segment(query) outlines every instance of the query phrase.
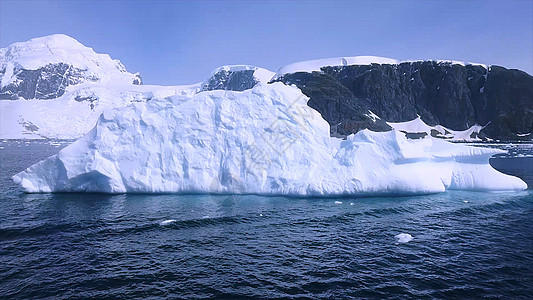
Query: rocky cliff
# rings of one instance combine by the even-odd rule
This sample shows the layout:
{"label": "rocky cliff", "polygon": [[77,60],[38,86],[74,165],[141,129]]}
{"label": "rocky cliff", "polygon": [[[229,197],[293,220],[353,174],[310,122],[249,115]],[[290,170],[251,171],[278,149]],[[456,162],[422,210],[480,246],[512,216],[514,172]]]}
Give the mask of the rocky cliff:
{"label": "rocky cliff", "polygon": [[476,124],[485,126],[482,133],[491,138],[516,140],[533,131],[533,77],[525,72],[495,66],[487,67],[469,64],[463,65],[450,62],[419,61],[393,64],[378,64],[323,66],[319,71],[286,73],[278,76],[273,80],[296,85],[310,98],[309,105],[319,111],[332,127],[332,134],[346,135],[367,128],[374,130],[389,130],[383,122],[375,122],[368,114],[368,109],[388,122],[400,122],[412,120],[420,115],[423,121],[430,125],[441,125],[454,130],[464,130]]}

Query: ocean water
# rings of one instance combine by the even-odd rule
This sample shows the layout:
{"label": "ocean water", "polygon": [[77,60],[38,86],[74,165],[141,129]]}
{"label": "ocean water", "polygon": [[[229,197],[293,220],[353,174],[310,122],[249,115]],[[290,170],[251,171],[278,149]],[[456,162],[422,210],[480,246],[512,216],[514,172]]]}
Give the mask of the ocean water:
{"label": "ocean water", "polygon": [[297,198],[225,195],[122,195],[76,194],[22,194],[10,180],[10,176],[37,161],[57,152],[65,143],[10,141],[0,142],[0,299],[69,298],[272,298],[443,299],[531,299],[533,292],[533,190],[511,193],[448,192],[434,195],[410,197],[336,198]]}

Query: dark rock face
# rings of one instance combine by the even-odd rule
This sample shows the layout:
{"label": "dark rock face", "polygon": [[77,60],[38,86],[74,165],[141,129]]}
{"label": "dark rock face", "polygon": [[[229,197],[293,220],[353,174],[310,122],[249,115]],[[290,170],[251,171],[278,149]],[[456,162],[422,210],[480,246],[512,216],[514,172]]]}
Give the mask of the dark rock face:
{"label": "dark rock face", "polygon": [[330,75],[318,72],[308,73],[301,73],[287,74],[281,79],[286,83],[294,84],[300,88],[304,94],[310,98],[307,105],[318,111],[322,116],[330,125],[330,132],[332,136],[345,136],[351,133],[367,128],[376,131],[387,131],[391,129],[385,122],[378,119],[375,123],[368,115],[368,111],[357,99],[349,89],[340,82]]}
{"label": "dark rock face", "polygon": [[343,135],[356,132],[364,127],[375,131],[374,124],[358,123],[357,127],[348,125],[355,119],[364,117],[366,110],[370,110],[385,120],[393,122],[409,121],[420,115],[423,121],[430,125],[439,124],[454,130],[464,130],[476,124],[487,125],[482,132],[491,138],[504,139],[520,139],[517,134],[533,132],[533,77],[522,71],[493,66],[488,71],[482,66],[469,65],[465,66],[455,64],[424,61],[394,65],[382,64],[324,67],[320,72],[287,74],[278,79],[287,84],[295,84],[310,98],[309,105],[320,112],[338,134]]}
{"label": "dark rock face", "polygon": [[[4,87],[0,91],[0,100],[14,100],[19,98],[30,99],[53,99],[63,95],[67,86],[74,85],[87,81],[98,81],[97,77],[84,75],[84,70],[75,68],[70,65],[62,63],[56,64],[49,64],[44,67],[34,70],[19,69],[15,72],[16,80],[12,83]],[[5,74],[5,69],[1,71]]]}
{"label": "dark rock face", "polygon": [[253,88],[258,82],[254,76],[255,70],[242,70],[236,71],[226,70],[222,69],[209,78],[206,83],[202,86],[201,91],[221,90],[242,91]]}

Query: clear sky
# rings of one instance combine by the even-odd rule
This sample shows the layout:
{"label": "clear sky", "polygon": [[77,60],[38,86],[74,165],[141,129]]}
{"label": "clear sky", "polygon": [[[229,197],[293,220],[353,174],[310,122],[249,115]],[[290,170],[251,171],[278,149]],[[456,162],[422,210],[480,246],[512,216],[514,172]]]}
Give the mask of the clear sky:
{"label": "clear sky", "polygon": [[100,53],[107,53],[123,62],[129,72],[140,72],[146,84],[172,85],[194,83],[204,80],[215,67],[228,64],[247,64],[261,66],[274,71],[286,64],[304,60],[342,56],[373,55],[401,59],[450,59],[500,65],[510,68],[519,68],[533,75],[533,1],[323,1],[135,1],[60,1],[0,0],[0,47],[5,47],[12,43],[55,33],[65,33]]}

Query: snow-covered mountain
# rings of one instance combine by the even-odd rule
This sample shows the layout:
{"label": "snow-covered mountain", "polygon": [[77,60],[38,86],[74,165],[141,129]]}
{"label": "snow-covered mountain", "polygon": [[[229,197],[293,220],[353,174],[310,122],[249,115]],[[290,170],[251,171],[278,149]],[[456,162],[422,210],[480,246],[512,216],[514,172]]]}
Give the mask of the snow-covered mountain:
{"label": "snow-covered mountain", "polygon": [[[361,65],[397,65],[403,63],[423,62],[423,60],[399,60],[390,58],[375,56],[354,56],[352,57],[340,57],[320,59],[299,62],[290,64],[280,68],[274,78],[279,78],[286,74],[301,72],[320,72],[323,67],[335,67]],[[488,67],[483,64],[451,60],[436,60],[437,63],[460,65],[464,66],[469,65],[477,65],[486,68]]]}
{"label": "snow-covered mountain", "polygon": [[0,49],[0,99],[52,99],[61,96],[68,86],[89,82],[96,82],[102,84],[142,84],[140,75],[127,72],[125,68],[119,60],[113,60],[108,54],[97,54],[90,48],[86,47],[71,37],[61,34],[47,36],[33,39],[26,42],[15,43],[6,48]]}
{"label": "snow-covered mountain", "polygon": [[88,132],[104,109],[124,106],[131,103],[179,94],[187,95],[216,90],[245,91],[259,84],[279,81],[289,85],[295,84],[309,99],[308,105],[317,110],[329,124],[331,136],[344,137],[364,129],[376,131],[400,130],[412,137],[430,136],[452,140],[507,139],[531,139],[533,130],[533,76],[518,70],[509,70],[501,67],[447,60],[429,61],[415,60],[405,61],[373,56],[339,57],[299,62],[282,67],[275,73],[259,67],[243,65],[222,66],[214,70],[204,82],[195,85],[167,87],[141,85],[140,75],[129,73],[119,61],[111,59],[109,55],[97,53],[66,35],[53,35],[11,45],[0,50],[0,138],[77,138]]}
{"label": "snow-covered mountain", "polygon": [[87,133],[95,124],[101,113],[106,109],[124,106],[136,102],[147,101],[155,97],[164,97],[177,94],[195,93],[199,89],[200,84],[184,86],[161,86],[143,85],[139,74],[128,73],[119,60],[113,60],[108,54],[98,54],[69,36],[57,34],[10,45],[9,47],[0,49],[0,138],[23,139],[47,138],[74,139]]}

